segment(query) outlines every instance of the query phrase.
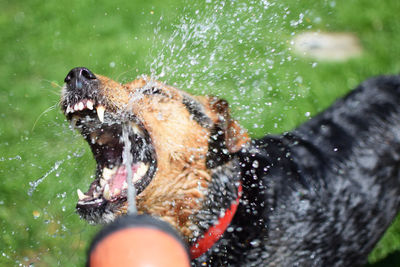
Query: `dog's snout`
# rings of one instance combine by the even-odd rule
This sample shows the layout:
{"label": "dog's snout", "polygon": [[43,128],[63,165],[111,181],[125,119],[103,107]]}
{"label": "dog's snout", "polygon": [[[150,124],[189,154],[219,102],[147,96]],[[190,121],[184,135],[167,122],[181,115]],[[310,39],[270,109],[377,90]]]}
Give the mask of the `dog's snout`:
{"label": "dog's snout", "polygon": [[71,88],[81,89],[83,85],[87,83],[91,80],[97,79],[96,78],[96,76],[88,69],[84,67],[76,67],[78,68],[73,68],[67,75],[64,80],[65,83]]}

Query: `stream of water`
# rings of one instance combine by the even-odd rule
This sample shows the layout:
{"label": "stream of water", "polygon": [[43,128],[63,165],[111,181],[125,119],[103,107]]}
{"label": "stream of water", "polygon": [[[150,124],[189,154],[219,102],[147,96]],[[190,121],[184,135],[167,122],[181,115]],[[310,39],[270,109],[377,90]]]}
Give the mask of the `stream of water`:
{"label": "stream of water", "polygon": [[135,214],[137,213],[136,202],[136,190],[133,184],[133,175],[132,170],[133,158],[131,152],[131,147],[132,145],[129,136],[130,127],[128,125],[124,124],[122,132],[122,137],[121,137],[124,144],[123,154],[122,155],[124,164],[127,172],[126,181],[128,185],[128,191],[127,195],[128,201],[128,214]]}

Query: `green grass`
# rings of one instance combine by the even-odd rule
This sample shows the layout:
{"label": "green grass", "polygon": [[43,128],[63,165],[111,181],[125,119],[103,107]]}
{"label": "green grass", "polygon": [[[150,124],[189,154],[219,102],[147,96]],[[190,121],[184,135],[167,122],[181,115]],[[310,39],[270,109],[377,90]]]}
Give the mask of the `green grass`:
{"label": "green grass", "polygon": [[[253,10],[243,10],[245,1],[228,2],[223,9],[213,8],[214,4],[197,1],[174,0],[170,1],[42,1],[34,0],[8,1],[0,0],[1,11],[0,16],[0,201],[0,266],[9,266],[34,262],[36,266],[84,266],[87,244],[98,228],[80,220],[74,212],[77,188],[86,189],[94,169],[94,162],[87,146],[77,134],[70,130],[57,105],[63,78],[72,67],[85,66],[94,71],[124,82],[143,74],[160,73],[165,68],[165,75],[159,79],[194,93],[218,95],[230,101],[235,115],[254,137],[289,130],[307,119],[306,113],[316,114],[366,78],[374,75],[400,73],[400,22],[398,15],[400,4],[399,0],[353,0],[321,1],[317,4],[293,0],[282,1],[264,10],[256,3]],[[298,58],[291,53],[289,42],[293,35],[310,29],[312,30],[353,32],[359,37],[364,49],[362,56],[342,63],[320,62],[313,68],[314,60]],[[382,266],[392,266],[400,246],[400,221],[397,220],[370,256],[370,262]],[[32,182],[42,177],[48,174],[32,194],[28,195]],[[299,13],[305,14],[303,23],[292,27],[290,22],[299,19]],[[187,30],[176,31],[178,25],[204,27]],[[178,46],[186,43],[186,48],[179,52]],[[197,33],[186,37],[184,33]],[[175,31],[179,35],[171,39]]]}

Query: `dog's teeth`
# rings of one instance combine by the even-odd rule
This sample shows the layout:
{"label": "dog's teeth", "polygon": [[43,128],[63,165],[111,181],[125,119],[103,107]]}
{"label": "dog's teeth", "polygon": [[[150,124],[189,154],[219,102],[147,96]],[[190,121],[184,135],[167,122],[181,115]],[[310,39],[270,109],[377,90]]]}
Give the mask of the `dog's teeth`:
{"label": "dog's teeth", "polygon": [[78,104],[78,108],[80,111],[84,109],[85,106],[84,106],[83,102],[79,102]]}
{"label": "dog's teeth", "polygon": [[108,182],[104,179],[102,178],[101,177],[100,182],[101,187],[104,187],[107,183]]}
{"label": "dog's teeth", "polygon": [[88,109],[93,110],[93,102],[90,100],[88,100],[86,104],[86,105]]}
{"label": "dog's teeth", "polygon": [[79,189],[77,189],[77,192],[79,200],[83,200],[84,199],[88,197]]}
{"label": "dog's teeth", "polygon": [[141,176],[143,176],[147,172],[149,168],[149,164],[141,163],[139,169],[138,167],[137,173]]}
{"label": "dog's teeth", "polygon": [[100,192],[96,191],[93,192],[93,197],[96,198],[98,198],[100,196]]}
{"label": "dog's teeth", "polygon": [[73,113],[74,111],[72,107],[70,106],[68,106],[66,110],[67,115],[69,113]]}
{"label": "dog's teeth", "polygon": [[141,163],[140,164],[140,165],[133,177],[133,181],[134,183],[140,180],[147,172],[149,168],[149,164]]}
{"label": "dog's teeth", "polygon": [[122,192],[121,191],[119,188],[116,188],[113,193],[113,196],[118,195]]}
{"label": "dog's teeth", "polygon": [[107,183],[104,188],[103,195],[103,197],[107,200],[111,200],[111,196],[109,188],[109,186]]}
{"label": "dog's teeth", "polygon": [[127,189],[128,187],[128,185],[126,181],[124,181],[123,184],[123,189]]}
{"label": "dog's teeth", "polygon": [[116,172],[117,168],[111,169],[110,169],[106,167],[104,168],[103,169],[103,177],[106,181],[111,179],[113,174]]}
{"label": "dog's teeth", "polygon": [[111,178],[112,174],[112,170],[107,168],[104,168],[103,171],[103,179],[108,180]]}
{"label": "dog's teeth", "polygon": [[79,104],[75,104],[74,107],[73,107],[75,111],[78,111],[79,110],[78,105]]}
{"label": "dog's teeth", "polygon": [[97,114],[99,119],[103,124],[104,120],[105,107],[101,105],[100,105],[96,107]]}

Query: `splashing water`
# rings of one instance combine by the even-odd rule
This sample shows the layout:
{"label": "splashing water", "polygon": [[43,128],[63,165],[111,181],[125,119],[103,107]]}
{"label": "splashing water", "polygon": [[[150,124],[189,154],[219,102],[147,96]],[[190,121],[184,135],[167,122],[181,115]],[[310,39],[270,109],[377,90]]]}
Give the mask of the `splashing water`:
{"label": "splashing water", "polygon": [[[209,1],[205,3],[191,3],[190,7],[184,8],[185,12],[190,13],[195,9],[194,14],[182,16],[177,25],[173,25],[174,29],[172,35],[167,39],[156,40],[162,44],[162,48],[151,55],[150,71],[155,79],[163,78],[179,80],[179,84],[183,84],[186,88],[190,88],[194,85],[204,88],[213,87],[218,81],[232,79],[238,85],[245,83],[245,87],[241,86],[241,90],[248,89],[245,80],[264,79],[267,71],[283,61],[291,59],[284,59],[282,53],[278,53],[278,48],[286,45],[287,39],[278,37],[286,23],[294,28],[303,23],[304,12],[298,15],[299,19],[296,23],[286,21],[282,16],[287,17],[291,12],[285,5],[278,2],[252,1],[247,2],[233,1],[222,1],[213,3]],[[160,28],[156,28],[154,37],[158,39]],[[276,31],[273,35],[267,34]]]}
{"label": "splashing water", "polygon": [[[161,44],[161,47],[154,46],[153,50],[149,53],[150,70],[152,78],[177,86],[181,89],[200,95],[209,94],[220,96],[229,101],[236,118],[243,121],[245,127],[251,131],[259,127],[259,132],[265,133],[265,129],[272,129],[273,122],[281,126],[282,114],[271,114],[282,101],[280,97],[288,103],[283,107],[287,110],[295,109],[296,99],[307,96],[309,92],[307,87],[297,85],[290,73],[283,74],[277,70],[298,60],[291,52],[290,41],[301,26],[310,30],[312,25],[308,22],[314,15],[312,10],[293,10],[284,2],[251,0],[246,2],[234,1],[202,1],[190,2],[184,9],[184,15],[180,17],[178,23],[168,26],[163,25],[163,16],[159,21],[154,33],[154,44]],[[168,38],[158,33],[167,27],[172,27],[172,33]],[[262,123],[246,125],[249,118]],[[267,122],[263,123],[266,117],[271,119]]]}
{"label": "splashing water", "polygon": [[127,172],[126,181],[128,185],[128,191],[127,195],[128,201],[128,214],[135,214],[137,213],[136,202],[136,190],[133,184],[133,175],[132,170],[133,158],[131,152],[131,142],[129,138],[129,134],[130,128],[128,125],[124,124],[123,126],[121,139],[124,144],[123,154],[122,155],[125,166]]}
{"label": "splashing water", "polygon": [[52,173],[58,169],[65,160],[65,159],[57,161],[56,161],[51,169],[44,174],[43,176],[36,180],[29,182],[30,187],[28,191],[28,195],[31,196],[32,196],[33,192],[37,190],[36,189],[44,180],[47,177]]}
{"label": "splashing water", "polygon": [[39,178],[33,181],[29,182],[29,185],[30,187],[27,192],[28,196],[32,197],[33,193],[35,192],[37,188],[49,175],[58,170],[61,165],[67,160],[69,160],[73,158],[78,158],[82,156],[84,152],[83,153],[82,149],[78,149],[76,152],[72,153],[73,157],[70,155],[69,155],[64,159],[59,160],[55,162],[53,166],[43,175]]}

